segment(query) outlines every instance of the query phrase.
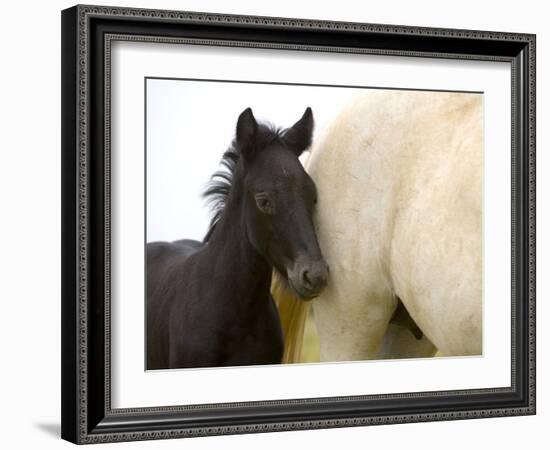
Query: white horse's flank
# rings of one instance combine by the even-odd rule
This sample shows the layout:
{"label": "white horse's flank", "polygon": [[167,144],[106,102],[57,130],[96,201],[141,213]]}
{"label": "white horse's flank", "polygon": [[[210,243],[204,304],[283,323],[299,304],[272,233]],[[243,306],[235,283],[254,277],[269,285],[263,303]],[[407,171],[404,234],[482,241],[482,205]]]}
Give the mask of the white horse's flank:
{"label": "white horse's flank", "polygon": [[474,355],[482,353],[482,97],[476,94],[377,90],[369,90],[359,97],[324,130],[314,144],[306,169],[317,184],[319,202],[317,209],[318,238],[325,258],[331,268],[329,286],[312,304],[320,341],[322,361],[357,360],[384,357],[433,355],[435,350],[429,342],[403,338],[403,331],[388,326],[399,297],[426,337],[445,355]]}

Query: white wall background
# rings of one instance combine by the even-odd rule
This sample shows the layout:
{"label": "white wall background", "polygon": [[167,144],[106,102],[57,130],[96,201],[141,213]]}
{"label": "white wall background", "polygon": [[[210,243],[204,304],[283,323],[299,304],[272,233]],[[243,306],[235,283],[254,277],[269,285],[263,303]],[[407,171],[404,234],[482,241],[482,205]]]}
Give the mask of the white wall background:
{"label": "white wall background", "polygon": [[[1,233],[4,237],[2,252],[2,313],[0,317],[0,337],[2,356],[0,395],[2,400],[0,441],[3,448],[69,448],[69,444],[59,440],[60,366],[60,23],[59,10],[74,4],[70,1],[49,1],[4,4],[0,43],[2,47],[1,94],[0,109],[2,113],[0,182],[2,212]],[[544,324],[549,312],[548,262],[550,217],[545,195],[550,187],[550,177],[540,176],[538,185],[538,261],[539,286],[538,293],[538,380],[538,416],[467,421],[223,437],[190,440],[115,444],[120,448],[228,448],[232,449],[265,448],[326,448],[343,447],[449,449],[480,448],[541,448],[548,441],[547,426],[550,419],[548,373],[550,331]],[[443,9],[439,1],[395,1],[365,3],[348,0],[325,2],[282,0],[271,2],[205,0],[111,0],[105,4],[234,13],[478,29],[538,33],[538,61],[538,174],[544,174],[549,168],[547,149],[550,145],[547,123],[550,119],[550,93],[546,81],[550,76],[548,52],[550,39],[545,4],[534,0],[481,2],[472,0],[448,3]]]}
{"label": "white wall background", "polygon": [[307,106],[312,107],[315,123],[315,135],[360,89],[349,88],[195,81],[182,80],[148,79],[147,87],[147,242],[162,240],[170,241],[184,238],[202,240],[207,230],[211,214],[201,195],[213,172],[219,169],[219,160],[233,139],[238,115],[247,107],[251,107],[257,120],[264,121],[286,128],[292,125],[301,117]]}

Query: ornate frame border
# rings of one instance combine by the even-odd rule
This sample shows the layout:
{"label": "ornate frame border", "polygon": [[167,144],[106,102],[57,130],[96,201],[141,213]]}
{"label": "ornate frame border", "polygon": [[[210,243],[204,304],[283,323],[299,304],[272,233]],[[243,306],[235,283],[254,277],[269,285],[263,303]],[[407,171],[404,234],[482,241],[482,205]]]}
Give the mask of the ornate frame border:
{"label": "ornate frame border", "polygon": [[[76,443],[88,443],[351,426],[535,414],[535,35],[523,34],[309,20],[90,6],[76,6],[63,12],[62,72],[63,76],[63,151],[63,206],[62,379],[62,437]],[[232,46],[442,58],[505,61],[512,63],[512,198],[512,242],[512,384],[510,388],[408,394],[287,400],[283,401],[112,410],[110,399],[110,91],[111,43],[116,40]],[[322,405],[350,400],[377,401],[399,399],[409,403],[429,397],[465,397],[465,401],[498,394],[515,396],[502,405],[486,400],[487,407],[456,408],[449,410],[429,407],[422,412],[355,415],[351,409],[337,417],[300,420],[308,414],[298,414],[291,420],[256,423],[205,423],[210,408],[240,409],[250,407],[282,407]],[[91,27],[106,20],[124,23],[129,20],[144,25],[158,23],[182,27],[241,27],[252,33],[257,30],[330,32],[343,36],[349,33],[379,40],[376,46],[350,46],[223,39],[158,36],[135,33],[94,32]],[[90,161],[100,139],[93,140],[92,125],[97,116],[92,115],[93,103],[99,94],[90,80],[104,72],[101,178]],[[90,269],[100,256],[103,260],[102,324],[97,325],[97,307],[90,293],[98,290]],[[418,37],[451,42],[454,38],[462,44],[452,52],[438,51],[437,46],[415,49]],[[183,422],[172,425],[171,414],[200,409],[203,425]],[[385,47],[384,41],[390,38],[414,39],[402,49]],[[94,370],[97,360],[91,357],[102,343],[103,371]],[[90,401],[90,392],[96,393],[98,386],[102,386],[102,406]],[[523,357],[517,360],[517,336],[525,338]],[[99,192],[102,197],[101,209],[93,208],[91,197],[97,198]],[[102,240],[91,239],[98,227],[98,221],[102,222]],[[490,53],[478,51],[480,43],[497,43],[496,47],[487,44]],[[102,45],[103,51],[101,61],[93,59]],[[94,327],[98,327],[104,334],[98,337]],[[525,309],[520,318],[516,307]],[[521,367],[521,374],[516,371],[517,362]]]}

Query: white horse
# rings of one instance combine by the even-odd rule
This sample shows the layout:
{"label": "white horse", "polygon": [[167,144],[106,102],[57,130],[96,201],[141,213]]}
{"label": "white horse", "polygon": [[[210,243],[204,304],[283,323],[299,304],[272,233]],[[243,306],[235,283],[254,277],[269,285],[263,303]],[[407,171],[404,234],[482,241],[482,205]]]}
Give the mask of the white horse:
{"label": "white horse", "polygon": [[[326,289],[312,304],[320,345],[321,361],[356,360],[380,358],[432,356],[437,348],[442,355],[476,355],[482,353],[482,172],[483,168],[482,97],[477,94],[383,90],[369,90],[355,99],[315,140],[306,169],[316,183],[319,201],[315,218],[319,242],[324,256],[330,267],[330,279]],[[390,323],[400,300],[425,337],[416,340],[409,329]]]}

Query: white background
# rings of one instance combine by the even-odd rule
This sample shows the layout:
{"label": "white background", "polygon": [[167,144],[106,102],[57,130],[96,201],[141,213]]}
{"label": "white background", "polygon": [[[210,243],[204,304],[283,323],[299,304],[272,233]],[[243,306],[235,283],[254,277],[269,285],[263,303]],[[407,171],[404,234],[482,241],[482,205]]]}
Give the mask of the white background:
{"label": "white background", "polygon": [[[286,128],[292,126],[302,115],[308,106],[312,107],[315,123],[314,136],[355,95],[364,89],[315,87],[311,86],[217,82],[165,79],[147,79],[147,242],[162,240],[171,241],[184,238],[202,240],[208,228],[211,214],[201,195],[212,174],[219,169],[219,162],[223,153],[229,146],[234,136],[238,116],[246,107],[251,107],[257,121],[267,121],[279,127]],[[206,53],[204,48],[191,47],[192,54]],[[225,47],[218,55],[228,54]],[[112,51],[113,57],[117,57],[120,51]],[[157,74],[159,69],[155,64],[154,70]],[[259,49],[258,54],[266,53]],[[238,49],[245,52],[249,49]]]}
{"label": "white background", "polygon": [[[2,380],[0,393],[2,400],[2,445],[7,448],[67,448],[71,445],[59,440],[60,354],[60,251],[60,23],[59,10],[73,4],[63,1],[6,4],[3,9],[2,46],[2,140],[1,189],[3,213],[0,231],[4,237],[2,276],[2,310],[0,328],[2,347]],[[436,1],[397,1],[362,3],[342,0],[338,2],[312,2],[280,1],[263,3],[248,1],[142,1],[122,2],[111,0],[107,4],[296,17],[526,32],[538,33],[537,97],[538,137],[538,174],[548,171],[548,153],[543,150],[550,146],[546,124],[550,119],[550,94],[544,80],[549,78],[547,12],[543,10],[543,2],[483,2],[467,0],[446,4],[444,8]],[[207,448],[302,448],[306,446],[322,448],[348,447],[445,449],[543,447],[537,441],[547,442],[549,391],[545,381],[548,377],[548,327],[540,326],[538,332],[538,416],[467,421],[223,437],[175,441],[116,444],[123,448]],[[548,295],[548,231],[550,218],[544,196],[549,187],[549,178],[540,176],[538,187],[538,225],[539,323],[543,324],[548,314],[546,299]]]}

